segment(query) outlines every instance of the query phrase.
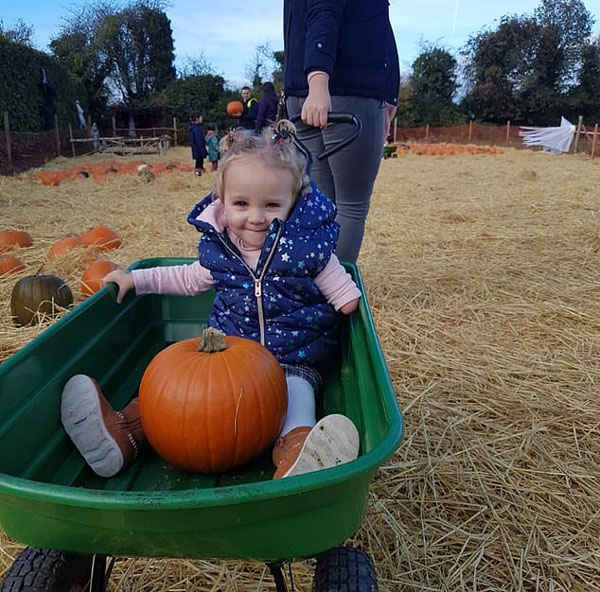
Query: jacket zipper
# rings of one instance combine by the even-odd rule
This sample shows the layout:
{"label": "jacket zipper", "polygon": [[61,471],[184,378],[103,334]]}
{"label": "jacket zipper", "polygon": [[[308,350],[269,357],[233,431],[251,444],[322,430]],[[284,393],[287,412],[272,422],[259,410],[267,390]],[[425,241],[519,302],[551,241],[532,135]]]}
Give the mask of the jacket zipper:
{"label": "jacket zipper", "polygon": [[247,264],[227,243],[220,235],[218,235],[220,240],[231,254],[241,262],[251,275],[254,283],[254,294],[257,302],[257,306],[259,321],[259,327],[260,341],[261,345],[265,346],[265,332],[264,313],[262,303],[262,281],[266,272],[275,253],[278,242],[283,228],[280,225],[274,242],[259,277],[257,277],[251,268]]}

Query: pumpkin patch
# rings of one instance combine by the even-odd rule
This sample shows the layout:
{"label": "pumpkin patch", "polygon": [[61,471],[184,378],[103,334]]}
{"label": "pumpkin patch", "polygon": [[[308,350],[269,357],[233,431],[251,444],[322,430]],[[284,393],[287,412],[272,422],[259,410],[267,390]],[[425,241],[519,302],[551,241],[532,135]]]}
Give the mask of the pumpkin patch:
{"label": "pumpkin patch", "polygon": [[144,433],[152,446],[161,457],[180,469],[208,473],[223,472],[247,463],[267,449],[274,441],[282,428],[287,406],[286,380],[280,365],[268,350],[256,342],[241,338],[225,336],[214,329],[205,329],[201,338],[188,339],[171,345],[155,356],[145,371],[139,390],[140,412]]}
{"label": "pumpkin patch", "polygon": [[105,225],[99,225],[82,234],[79,238],[82,244],[87,247],[93,247],[101,251],[106,251],[120,247],[122,242],[121,237],[115,230]]}
{"label": "pumpkin patch", "polygon": [[29,247],[33,245],[33,240],[30,234],[24,231],[10,230],[0,231],[0,253],[6,252],[17,247]]}
{"label": "pumpkin patch", "polygon": [[41,270],[37,274],[20,279],[13,288],[11,296],[11,313],[14,323],[18,326],[24,326],[38,323],[46,317],[52,317],[73,303],[73,297],[70,287],[58,276],[42,274]]}
{"label": "pumpkin patch", "polygon": [[55,242],[51,247],[48,253],[48,257],[51,261],[55,259],[60,256],[62,256],[77,248],[82,246],[81,240],[77,237],[66,237]]}
{"label": "pumpkin patch", "polygon": [[113,262],[102,259],[97,259],[91,263],[83,273],[80,288],[82,296],[86,297],[90,296],[102,288],[102,281],[105,276],[112,271],[119,269],[119,266]]}
{"label": "pumpkin patch", "polygon": [[15,257],[9,256],[0,257],[0,276],[21,271],[26,268],[21,260]]}

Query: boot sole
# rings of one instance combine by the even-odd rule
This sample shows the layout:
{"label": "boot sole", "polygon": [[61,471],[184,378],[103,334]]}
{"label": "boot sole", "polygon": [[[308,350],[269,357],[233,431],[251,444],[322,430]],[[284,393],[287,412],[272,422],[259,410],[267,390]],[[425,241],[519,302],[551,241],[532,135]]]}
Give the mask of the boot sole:
{"label": "boot sole", "polygon": [[312,429],[307,438],[297,459],[282,477],[288,477],[333,467],[355,460],[358,455],[360,439],[358,431],[353,422],[344,415],[332,414],[321,419]]}
{"label": "boot sole", "polygon": [[65,430],[86,462],[95,473],[103,477],[111,477],[120,471],[124,462],[123,455],[117,443],[107,430],[103,420],[99,397],[100,393],[95,383],[90,377],[83,375],[75,375],[68,380],[63,390],[61,404],[61,420]]}

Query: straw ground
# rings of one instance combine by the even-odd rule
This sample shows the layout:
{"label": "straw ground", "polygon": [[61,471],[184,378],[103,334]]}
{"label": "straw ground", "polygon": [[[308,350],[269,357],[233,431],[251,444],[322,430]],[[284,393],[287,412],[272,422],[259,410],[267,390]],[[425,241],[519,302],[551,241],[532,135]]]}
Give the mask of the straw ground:
{"label": "straw ground", "polygon": [[[554,156],[528,151],[507,150],[501,155],[457,156],[408,156],[384,161],[376,185],[366,239],[360,261],[378,331],[406,423],[405,438],[399,451],[379,472],[371,488],[368,514],[354,541],[373,555],[383,591],[600,591],[600,387],[600,303],[599,294],[600,204],[594,184],[600,173],[600,162],[581,156]],[[197,234],[184,221],[189,208],[210,187],[211,175],[199,179],[177,172],[148,184],[123,176],[99,186],[86,179],[55,187],[0,179],[0,204],[3,226],[28,230],[34,237],[34,246],[19,253],[29,269],[0,282],[2,360],[34,337],[41,329],[14,329],[8,317],[8,302],[13,281],[43,264],[77,288],[78,274],[76,257],[55,266],[46,262],[46,251],[54,240],[103,222],[114,226],[124,235],[123,247],[110,255],[121,266],[146,256],[194,255]],[[262,565],[234,562],[138,559],[117,561],[111,591],[251,591],[274,590]],[[0,571],[7,567],[20,546],[0,534]],[[294,564],[297,590],[310,590],[311,562]],[[168,157],[187,162],[187,152],[171,152]],[[62,168],[71,164],[56,162],[49,167]]]}

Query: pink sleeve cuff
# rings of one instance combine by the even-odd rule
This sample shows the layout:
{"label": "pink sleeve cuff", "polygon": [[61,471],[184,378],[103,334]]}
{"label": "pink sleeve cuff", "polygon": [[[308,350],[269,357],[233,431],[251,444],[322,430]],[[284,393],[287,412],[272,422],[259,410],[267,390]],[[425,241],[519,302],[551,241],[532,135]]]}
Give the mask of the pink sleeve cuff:
{"label": "pink sleeve cuff", "polygon": [[328,302],[338,311],[346,304],[360,298],[362,294],[350,276],[345,270],[335,255],[332,255],[326,266],[315,278],[315,283]]}

